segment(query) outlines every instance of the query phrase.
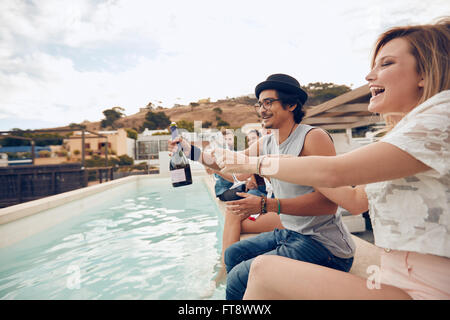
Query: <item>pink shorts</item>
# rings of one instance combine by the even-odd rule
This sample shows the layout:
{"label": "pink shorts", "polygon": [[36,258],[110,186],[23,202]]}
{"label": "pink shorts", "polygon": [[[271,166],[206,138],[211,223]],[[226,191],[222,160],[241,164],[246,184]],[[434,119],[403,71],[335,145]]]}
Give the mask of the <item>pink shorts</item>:
{"label": "pink shorts", "polygon": [[381,249],[381,283],[394,286],[402,289],[411,296],[412,299],[437,299],[450,300],[450,259],[434,255],[403,251],[392,250],[388,252]]}

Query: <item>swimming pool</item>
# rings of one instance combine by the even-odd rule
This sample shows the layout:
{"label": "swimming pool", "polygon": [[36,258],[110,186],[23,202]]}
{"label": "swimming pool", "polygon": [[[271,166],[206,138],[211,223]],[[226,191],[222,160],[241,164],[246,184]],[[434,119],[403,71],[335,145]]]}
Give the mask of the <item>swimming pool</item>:
{"label": "swimming pool", "polygon": [[76,214],[52,227],[0,249],[0,299],[202,299],[207,298],[224,299],[224,284],[213,290],[210,282],[217,274],[220,264],[223,218],[202,177],[195,177],[192,185],[173,189],[169,178],[141,178],[125,184],[49,210],[45,214],[56,216],[71,212]]}

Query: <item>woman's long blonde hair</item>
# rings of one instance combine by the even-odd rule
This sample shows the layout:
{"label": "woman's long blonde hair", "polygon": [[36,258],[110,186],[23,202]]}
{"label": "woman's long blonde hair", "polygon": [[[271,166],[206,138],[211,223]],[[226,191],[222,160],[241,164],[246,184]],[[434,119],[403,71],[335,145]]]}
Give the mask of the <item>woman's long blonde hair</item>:
{"label": "woman's long blonde hair", "polygon": [[[375,64],[375,60],[382,47],[392,40],[398,38],[404,38],[410,45],[411,54],[415,57],[417,72],[424,80],[424,86],[421,98],[419,99],[418,104],[422,103],[436,94],[442,91],[450,89],[450,17],[445,17],[440,19],[434,24],[406,26],[393,28],[381,34],[376,42],[373,53],[371,64],[373,69]],[[388,114],[384,117],[389,131],[397,121],[391,119],[398,118],[398,114]]]}

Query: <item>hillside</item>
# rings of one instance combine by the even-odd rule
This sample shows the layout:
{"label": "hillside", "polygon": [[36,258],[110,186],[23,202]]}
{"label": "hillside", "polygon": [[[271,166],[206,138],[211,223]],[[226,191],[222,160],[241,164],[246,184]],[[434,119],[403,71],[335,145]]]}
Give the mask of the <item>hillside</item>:
{"label": "hillside", "polygon": [[[200,101],[186,106],[180,105],[169,108],[164,108],[160,107],[154,108],[142,108],[138,113],[121,117],[114,122],[114,128],[110,127],[104,128],[101,127],[101,120],[95,122],[85,121],[81,123],[88,130],[97,131],[114,129],[119,128],[133,128],[140,132],[148,111],[159,112],[164,112],[169,119],[176,122],[183,120],[191,122],[198,121],[208,121],[212,123],[212,127],[217,127],[217,116],[234,128],[242,127],[245,123],[252,123],[259,122],[259,118],[254,109],[254,105],[257,101],[253,94],[253,98],[246,96],[221,100],[216,102]],[[314,82],[302,87],[308,94],[309,98],[305,105],[305,108],[310,108],[340,95],[351,90],[349,86],[330,83]],[[216,113],[218,107],[222,111],[220,114]],[[63,128],[70,128],[68,126]]]}
{"label": "hillside", "polygon": [[[259,118],[255,111],[254,106],[256,99],[246,98],[231,98],[233,99],[221,100],[216,102],[202,103],[196,106],[179,106],[171,108],[153,108],[152,112],[164,112],[169,119],[176,122],[182,120],[191,121],[189,122],[200,121],[204,122],[208,121],[212,123],[212,127],[215,127],[217,122],[216,117],[217,113],[212,109],[219,108],[223,111],[219,116],[221,119],[229,123],[231,127],[240,127],[247,123],[259,122]],[[115,128],[132,128],[139,129],[142,125],[145,119],[146,114],[150,109],[142,108],[140,112],[132,115],[122,117],[115,122]],[[92,122],[85,121],[81,124],[86,125],[86,129],[95,131],[106,130],[100,126],[100,121]]]}

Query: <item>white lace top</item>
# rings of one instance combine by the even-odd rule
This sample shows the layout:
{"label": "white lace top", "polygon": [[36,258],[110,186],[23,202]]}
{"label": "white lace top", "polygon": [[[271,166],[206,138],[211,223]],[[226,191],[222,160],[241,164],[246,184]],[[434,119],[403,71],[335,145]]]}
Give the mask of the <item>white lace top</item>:
{"label": "white lace top", "polygon": [[450,257],[450,210],[449,206],[450,198],[450,90],[446,90],[434,96],[415,108],[402,119],[381,141],[394,145],[429,166],[431,170],[412,176],[378,183],[368,184],[365,189],[369,200],[369,207],[376,245],[385,248],[431,254]]}

